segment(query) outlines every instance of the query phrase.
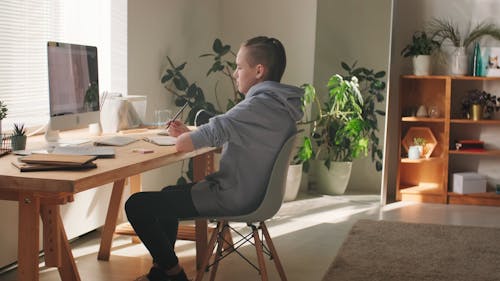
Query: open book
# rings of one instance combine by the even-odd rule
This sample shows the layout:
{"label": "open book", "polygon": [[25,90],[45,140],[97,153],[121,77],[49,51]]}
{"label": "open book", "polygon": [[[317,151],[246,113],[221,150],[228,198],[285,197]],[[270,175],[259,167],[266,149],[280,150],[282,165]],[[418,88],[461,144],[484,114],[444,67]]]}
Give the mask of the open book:
{"label": "open book", "polygon": [[144,140],[152,143],[157,145],[164,146],[168,146],[175,145],[176,143],[177,138],[176,137],[168,136],[148,136],[150,137],[145,137]]}

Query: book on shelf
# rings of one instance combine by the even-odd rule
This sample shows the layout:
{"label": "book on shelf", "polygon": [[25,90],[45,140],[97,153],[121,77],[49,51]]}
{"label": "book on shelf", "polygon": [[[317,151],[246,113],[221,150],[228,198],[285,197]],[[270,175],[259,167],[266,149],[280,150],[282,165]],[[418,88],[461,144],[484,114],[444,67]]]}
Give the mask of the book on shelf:
{"label": "book on shelf", "polygon": [[476,151],[476,150],[480,151],[484,151],[484,142],[479,140],[459,140],[455,142],[455,146],[456,150],[472,150]]}

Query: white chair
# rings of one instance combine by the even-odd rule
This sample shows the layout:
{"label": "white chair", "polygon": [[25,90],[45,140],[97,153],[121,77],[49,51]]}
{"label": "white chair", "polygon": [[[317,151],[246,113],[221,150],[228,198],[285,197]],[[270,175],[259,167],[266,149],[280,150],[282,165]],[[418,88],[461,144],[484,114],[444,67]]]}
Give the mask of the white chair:
{"label": "white chair", "polygon": [[[215,280],[218,264],[223,258],[232,253],[237,253],[256,269],[260,273],[262,281],[267,281],[268,279],[264,258],[264,254],[268,255],[274,262],[282,281],[286,281],[287,279],[279,258],[264,221],[270,218],[276,214],[280,208],[284,198],[286,180],[289,164],[292,157],[292,152],[297,134],[295,134],[288,139],[284,144],[281,149],[274,164],[265,195],[259,207],[250,214],[238,216],[210,218],[217,221],[217,226],[211,236],[207,249],[206,255],[196,277],[196,281],[201,281],[206,271],[211,267],[211,281]],[[250,243],[255,246],[257,254],[258,268],[237,249],[246,243]],[[229,222],[245,222],[251,229],[251,233],[244,235],[229,226]],[[238,242],[233,243],[229,230],[232,230],[242,238]],[[263,239],[259,237],[259,229],[261,230]],[[217,244],[217,249],[215,255],[212,254]],[[213,263],[209,263],[213,255]]]}

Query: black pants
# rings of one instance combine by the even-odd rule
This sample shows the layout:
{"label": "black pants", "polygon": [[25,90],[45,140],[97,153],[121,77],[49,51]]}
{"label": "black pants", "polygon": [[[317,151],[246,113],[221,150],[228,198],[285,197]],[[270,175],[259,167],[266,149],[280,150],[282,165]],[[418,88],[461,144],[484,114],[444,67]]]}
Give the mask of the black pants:
{"label": "black pants", "polygon": [[199,215],[194,206],[191,196],[191,189],[194,183],[184,185],[168,186],[158,192],[141,192],[132,194],[125,204],[125,208],[128,219],[137,234],[152,256],[154,263],[164,269],[168,269],[178,264],[178,259],[174,251],[174,246],[176,241],[179,219],[185,219],[197,217]]}

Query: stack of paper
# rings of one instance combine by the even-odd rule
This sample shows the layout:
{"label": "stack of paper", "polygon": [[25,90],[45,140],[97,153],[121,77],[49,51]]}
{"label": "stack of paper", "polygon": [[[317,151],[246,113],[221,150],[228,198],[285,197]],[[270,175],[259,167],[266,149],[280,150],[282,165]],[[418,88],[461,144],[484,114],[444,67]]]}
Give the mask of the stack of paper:
{"label": "stack of paper", "polygon": [[50,154],[33,154],[27,156],[18,158],[18,162],[12,162],[13,165],[20,169],[21,172],[30,171],[64,170],[75,170],[95,168],[98,166],[92,161],[98,157],[94,156],[74,155]]}

